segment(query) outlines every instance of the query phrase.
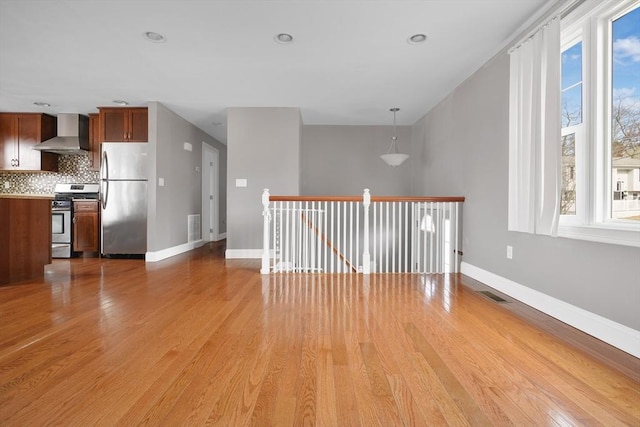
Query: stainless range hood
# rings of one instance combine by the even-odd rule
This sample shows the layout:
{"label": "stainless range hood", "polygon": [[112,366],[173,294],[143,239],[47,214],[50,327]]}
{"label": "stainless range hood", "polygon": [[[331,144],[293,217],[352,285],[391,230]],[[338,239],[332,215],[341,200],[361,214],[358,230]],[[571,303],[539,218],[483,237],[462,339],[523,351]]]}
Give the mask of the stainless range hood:
{"label": "stainless range hood", "polygon": [[61,113],[57,115],[57,136],[53,138],[36,145],[33,149],[35,150],[60,154],[85,154],[89,149],[89,120],[88,116],[77,114]]}

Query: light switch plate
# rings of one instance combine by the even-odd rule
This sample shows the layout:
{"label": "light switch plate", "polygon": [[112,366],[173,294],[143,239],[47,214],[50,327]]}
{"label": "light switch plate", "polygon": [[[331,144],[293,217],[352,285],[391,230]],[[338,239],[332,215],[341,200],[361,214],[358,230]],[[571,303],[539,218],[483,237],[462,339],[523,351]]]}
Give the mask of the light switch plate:
{"label": "light switch plate", "polygon": [[247,179],[236,179],[236,187],[247,187]]}
{"label": "light switch plate", "polygon": [[161,187],[165,186],[164,185],[164,178],[159,178],[158,181],[158,185]]}

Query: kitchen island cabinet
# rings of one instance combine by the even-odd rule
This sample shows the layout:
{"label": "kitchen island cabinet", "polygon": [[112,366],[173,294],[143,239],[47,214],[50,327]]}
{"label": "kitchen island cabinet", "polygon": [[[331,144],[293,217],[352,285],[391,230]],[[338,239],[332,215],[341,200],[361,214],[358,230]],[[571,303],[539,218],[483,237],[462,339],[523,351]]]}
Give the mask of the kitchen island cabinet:
{"label": "kitchen island cabinet", "polygon": [[14,196],[0,195],[0,258],[0,285],[44,276],[44,266],[51,263],[52,257],[52,246],[51,197],[25,196],[16,195]]}
{"label": "kitchen island cabinet", "polygon": [[39,113],[0,113],[0,170],[17,171],[51,171],[56,172],[58,168],[58,154],[43,152],[32,149],[35,145],[52,138],[57,135],[57,117]]}
{"label": "kitchen island cabinet", "polygon": [[99,119],[100,133],[99,137],[101,142],[148,142],[148,107],[98,107],[99,113]]}

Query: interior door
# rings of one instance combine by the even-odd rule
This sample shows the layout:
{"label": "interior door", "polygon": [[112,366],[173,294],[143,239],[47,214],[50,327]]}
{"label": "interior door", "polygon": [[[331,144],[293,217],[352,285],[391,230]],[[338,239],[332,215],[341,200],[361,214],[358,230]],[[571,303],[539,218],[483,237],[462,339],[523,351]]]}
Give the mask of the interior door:
{"label": "interior door", "polygon": [[203,143],[202,181],[202,208],[203,238],[206,237],[208,241],[214,241],[218,239],[219,233],[218,221],[219,215],[219,192],[218,173],[219,163],[218,151],[207,144]]}

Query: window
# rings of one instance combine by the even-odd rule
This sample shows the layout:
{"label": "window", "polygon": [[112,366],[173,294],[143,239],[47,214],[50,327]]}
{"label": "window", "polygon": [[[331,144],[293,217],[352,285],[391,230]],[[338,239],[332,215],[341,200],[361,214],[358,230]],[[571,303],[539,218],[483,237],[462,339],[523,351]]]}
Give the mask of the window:
{"label": "window", "polygon": [[640,0],[607,1],[587,0],[563,19],[561,23],[561,170],[562,182],[559,236],[640,246],[640,185],[636,178],[640,171]]}

